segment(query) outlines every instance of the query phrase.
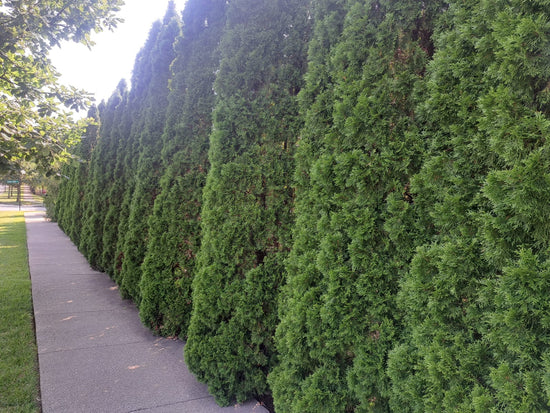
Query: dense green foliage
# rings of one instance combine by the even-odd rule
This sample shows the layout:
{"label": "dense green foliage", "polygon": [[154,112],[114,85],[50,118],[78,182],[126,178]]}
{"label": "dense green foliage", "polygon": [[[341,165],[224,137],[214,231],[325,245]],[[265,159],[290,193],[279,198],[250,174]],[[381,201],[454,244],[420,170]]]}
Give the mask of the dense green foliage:
{"label": "dense green foliage", "polygon": [[548,174],[545,170],[545,136],[548,125],[545,95],[549,74],[546,62],[549,30],[547,13],[534,2],[471,2],[453,3],[447,15],[447,24],[436,38],[436,51],[427,79],[428,97],[423,108],[426,114],[425,135],[429,137],[425,163],[411,185],[416,201],[424,207],[418,213],[429,216],[434,235],[417,250],[400,292],[400,302],[411,330],[403,344],[396,348],[389,361],[396,393],[393,407],[418,411],[547,411],[548,396],[544,373],[548,341],[544,338],[548,332],[543,316],[548,302],[545,269],[547,258],[546,194],[548,187]]}
{"label": "dense green foliage", "polygon": [[510,0],[485,1],[337,0],[189,0],[180,21],[171,3],[164,21],[155,24],[135,63],[131,91],[122,82],[108,102],[99,106],[99,126],[90,126],[76,153],[81,161],[65,168],[54,215],[95,267],[107,270],[139,307],[142,322],[158,334],[187,338],[184,359],[222,405],[259,395],[272,395],[277,412],[543,412],[550,407],[549,277],[550,273],[550,157],[546,137],[550,128],[550,18],[546,2]]}
{"label": "dense green foliage", "polygon": [[154,45],[144,57],[144,63],[148,65],[150,78],[142,102],[144,109],[141,114],[143,122],[143,128],[140,132],[139,139],[137,168],[135,174],[136,183],[129,208],[128,227],[124,234],[123,258],[119,279],[122,295],[132,299],[138,304],[141,297],[139,286],[141,278],[141,265],[145,257],[147,244],[148,222],[154,201],[159,191],[159,181],[163,171],[161,155],[162,134],[168,103],[170,67],[175,55],[173,45],[176,38],[180,32],[180,21],[173,2],[171,2],[157,36],[149,39]]}
{"label": "dense green foliage", "polygon": [[88,112],[88,118],[94,120],[87,127],[80,141],[76,146],[73,151],[76,156],[75,164],[70,164],[63,167],[62,172],[62,176],[68,181],[59,186],[60,191],[57,205],[60,206],[56,212],[55,216],[60,226],[70,237],[76,245],[79,245],[83,222],[83,212],[86,204],[84,200],[84,189],[89,178],[88,174],[92,151],[97,143],[98,131],[99,113],[97,107],[92,106]]}
{"label": "dense green foliage", "polygon": [[110,189],[116,164],[116,149],[118,145],[117,125],[115,123],[116,113],[121,111],[127,94],[127,86],[125,81],[121,81],[113,94],[100,112],[101,122],[99,130],[100,136],[92,154],[89,171],[89,178],[84,189],[86,198],[84,213],[84,222],[79,247],[86,256],[92,267],[103,270],[106,266],[102,259],[103,253],[103,231],[105,219],[108,212]]}
{"label": "dense green foliage", "polygon": [[112,170],[112,177],[110,181],[106,183],[107,203],[107,208],[103,222],[101,259],[102,265],[106,272],[113,276],[113,264],[117,250],[118,230],[121,206],[125,192],[127,177],[125,166],[125,162],[128,151],[127,145],[131,142],[127,119],[130,108],[129,101],[131,92],[127,92],[122,96],[122,100],[115,110],[114,117],[114,126],[111,132],[113,141],[116,146],[113,150],[115,156],[111,164]]}
{"label": "dense green foliage", "polygon": [[114,15],[123,2],[119,0],[55,1],[8,0],[0,2],[0,63],[2,70],[0,79],[0,172],[19,171],[23,160],[35,162],[38,167],[47,172],[51,172],[56,161],[66,158],[66,149],[79,139],[85,123],[74,121],[67,109],[82,109],[87,105],[89,97],[85,92],[61,85],[59,81],[59,75],[52,66],[48,58],[49,50],[66,40],[80,42],[89,46],[93,45],[89,37],[91,32],[115,28],[119,20]]}
{"label": "dense green foliage", "polygon": [[[387,356],[403,327],[394,301],[399,279],[405,272],[414,247],[410,232],[403,228],[411,198],[409,183],[411,175],[419,169],[422,149],[414,108],[421,94],[418,90],[431,48],[430,38],[433,16],[439,12],[437,2],[432,2],[429,9],[415,1],[401,1],[399,10],[377,2],[349,1],[331,13],[320,11],[326,18],[317,21],[316,40],[312,47],[310,68],[324,68],[309,72],[307,81],[313,86],[306,89],[303,100],[308,116],[299,150],[297,209],[296,239],[289,265],[289,278],[278,336],[282,363],[272,378],[278,408],[284,411],[311,411],[314,406],[323,406],[323,411],[330,412],[360,410],[387,411],[390,385],[385,373]],[[337,37],[325,30],[326,21],[341,19],[341,34]],[[337,40],[330,49],[316,50],[326,37]],[[330,81],[330,90],[313,88]],[[310,124],[327,126],[321,131]]]}
{"label": "dense green foliage", "polygon": [[200,216],[202,193],[208,168],[208,141],[212,124],[212,112],[215,96],[213,90],[214,79],[219,60],[217,47],[225,24],[226,0],[189,0],[183,15],[183,34],[175,43],[176,58],[172,64],[173,75],[166,123],[164,131],[162,155],[166,171],[160,182],[160,193],[156,199],[149,224],[149,238],[146,256],[142,268],[140,315],[143,322],[161,335],[186,335],[192,308],[191,303],[191,286],[195,271],[195,259],[201,241]]}
{"label": "dense green foliage", "polygon": [[31,289],[26,242],[25,221],[22,213],[1,211],[0,216],[0,273],[2,277],[0,284],[0,412],[9,412],[34,413],[40,411],[39,392],[39,381],[37,348],[33,324],[33,314]]}
{"label": "dense green foliage", "polygon": [[214,87],[218,96],[214,116],[214,130],[211,136],[209,157],[211,165],[203,195],[202,222],[202,244],[197,258],[199,267],[193,283],[193,308],[185,351],[186,360],[191,370],[209,385],[209,389],[219,403],[224,405],[268,392],[267,375],[275,363],[274,331],[277,324],[277,309],[278,292],[285,279],[284,262],[290,248],[290,237],[293,220],[291,178],[293,170],[293,154],[300,125],[296,95],[300,89],[305,68],[305,44],[308,34],[307,10],[301,0],[237,0],[230,2],[227,13],[227,27],[222,39],[220,68]]}

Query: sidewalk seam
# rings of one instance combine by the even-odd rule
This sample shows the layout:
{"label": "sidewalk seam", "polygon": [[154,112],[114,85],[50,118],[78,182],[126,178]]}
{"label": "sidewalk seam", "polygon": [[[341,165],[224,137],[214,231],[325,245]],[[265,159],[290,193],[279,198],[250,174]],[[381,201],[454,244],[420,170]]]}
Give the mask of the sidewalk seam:
{"label": "sidewalk seam", "polygon": [[149,410],[164,407],[172,406],[180,404],[183,404],[199,400],[209,399],[213,397],[214,396],[204,396],[206,397],[201,397],[177,402],[158,405],[149,407],[145,407],[133,410],[128,411],[125,413],[132,413]]}
{"label": "sidewalk seam", "polygon": [[99,345],[84,347],[65,349],[59,350],[55,350],[43,352],[39,352],[39,355],[46,355],[59,353],[63,352],[76,351],[88,350],[93,349],[109,347],[124,346],[137,344],[141,344],[148,341],[145,338],[144,340],[132,342],[122,343],[109,344]]}
{"label": "sidewalk seam", "polygon": [[[53,312],[49,313],[44,313],[38,312],[39,317],[40,316],[53,316],[57,315],[76,314],[84,314],[95,313],[108,312],[112,312],[114,309],[119,310],[119,308],[114,308],[112,309],[97,310],[77,311]],[[128,310],[132,311],[134,307],[128,306],[128,308],[123,308],[123,310]]]}

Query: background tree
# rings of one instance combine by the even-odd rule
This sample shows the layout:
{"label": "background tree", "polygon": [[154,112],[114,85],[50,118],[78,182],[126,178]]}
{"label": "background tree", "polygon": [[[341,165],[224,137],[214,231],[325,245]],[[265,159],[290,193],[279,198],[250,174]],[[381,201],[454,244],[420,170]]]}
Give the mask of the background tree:
{"label": "background tree", "polygon": [[62,107],[80,109],[86,106],[89,97],[82,91],[60,85],[56,71],[51,65],[47,55],[49,50],[64,40],[78,41],[91,47],[90,32],[114,28],[119,21],[115,16],[123,0],[63,1],[52,1],[8,0],[2,2],[0,13],[0,61],[2,68],[0,79],[0,138],[0,171],[17,169],[21,160],[31,160],[48,172],[55,160],[66,156],[66,148],[79,138],[84,126],[76,124]]}
{"label": "background tree", "polygon": [[220,404],[227,405],[233,400],[242,401],[252,396],[269,393],[266,378],[275,363],[273,336],[277,321],[278,291],[285,278],[284,261],[290,247],[290,229],[293,225],[291,176],[294,168],[293,155],[300,122],[296,96],[302,85],[309,25],[307,3],[293,0],[275,1],[237,0],[229,3],[227,14],[227,27],[221,42],[221,62],[215,85],[218,98],[214,114],[214,129],[210,139],[210,168],[203,196],[202,216],[202,242],[198,257],[199,268],[193,281],[193,309],[185,351],[186,362],[201,381],[205,381]]}
{"label": "background tree", "polygon": [[213,88],[215,73],[219,64],[218,46],[225,23],[226,0],[190,0],[186,5],[183,15],[183,32],[175,43],[176,58],[172,64],[173,75],[163,138],[162,158],[165,172],[160,182],[160,195],[156,198],[149,223],[147,251],[142,268],[140,314],[142,322],[161,335],[186,337],[191,311],[191,285],[195,271],[195,257],[200,245],[200,211],[202,203],[202,193],[208,168],[208,141],[212,125],[212,111],[215,99]]}

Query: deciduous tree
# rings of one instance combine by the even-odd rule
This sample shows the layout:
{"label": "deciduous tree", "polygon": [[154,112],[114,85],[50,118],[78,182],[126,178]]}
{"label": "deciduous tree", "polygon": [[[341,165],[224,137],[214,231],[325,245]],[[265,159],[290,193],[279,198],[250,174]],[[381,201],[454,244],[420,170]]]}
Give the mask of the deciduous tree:
{"label": "deciduous tree", "polygon": [[3,2],[0,11],[0,62],[2,69],[0,77],[0,171],[17,169],[21,160],[32,160],[46,171],[50,171],[52,162],[67,156],[66,148],[78,140],[85,125],[73,121],[68,111],[62,108],[81,109],[87,106],[88,94],[71,87],[60,85],[58,75],[48,58],[49,50],[64,40],[76,41],[91,46],[90,33],[116,27],[119,20],[114,16],[123,0],[63,1],[52,1],[8,0]]}

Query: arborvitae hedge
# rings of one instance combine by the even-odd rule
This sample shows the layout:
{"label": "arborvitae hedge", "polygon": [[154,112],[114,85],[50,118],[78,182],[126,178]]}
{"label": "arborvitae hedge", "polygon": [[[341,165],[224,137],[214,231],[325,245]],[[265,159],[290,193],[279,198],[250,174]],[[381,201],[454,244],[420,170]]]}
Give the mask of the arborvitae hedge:
{"label": "arborvitae hedge", "polygon": [[[500,262],[498,276],[487,282],[483,297],[490,305],[487,317],[487,340],[493,350],[496,361],[489,374],[490,391],[481,396],[488,406],[506,406],[511,411],[548,411],[550,395],[550,379],[548,373],[550,365],[550,326],[548,322],[550,282],[549,273],[549,217],[550,163],[547,138],[549,131],[548,82],[548,41],[549,35],[548,10],[514,2],[513,7],[500,15],[496,24],[499,31],[499,55],[497,60],[500,72],[505,74],[483,103],[484,125],[490,134],[491,147],[504,161],[501,170],[490,170],[483,192],[490,202],[491,210],[484,218],[483,251],[489,262]],[[515,41],[528,46],[521,56],[507,43]],[[514,64],[521,67],[521,74],[514,69]]]}
{"label": "arborvitae hedge", "polygon": [[113,277],[113,263],[115,258],[118,233],[119,216],[124,192],[123,190],[124,180],[123,160],[129,141],[129,129],[126,120],[128,109],[128,91],[122,97],[122,101],[117,108],[114,120],[114,125],[111,132],[111,139],[116,143],[113,149],[115,157],[107,198],[107,209],[103,222],[102,255],[101,260],[102,266],[107,273]]}
{"label": "arborvitae hedge", "polygon": [[123,296],[132,298],[138,304],[140,300],[139,284],[141,277],[141,265],[145,257],[147,243],[148,225],[148,220],[151,213],[154,200],[160,190],[159,181],[163,171],[161,157],[162,142],[161,138],[168,104],[168,84],[171,76],[170,65],[174,59],[174,51],[173,44],[180,31],[180,21],[173,2],[170,2],[154,47],[151,51],[149,63],[151,67],[151,80],[147,86],[144,103],[144,128],[139,138],[139,156],[136,173],[136,184],[130,207],[127,231],[124,235],[124,242],[122,268],[120,275],[120,285]]}
{"label": "arborvitae hedge", "polygon": [[394,409],[422,411],[546,411],[548,407],[545,376],[548,330],[543,315],[548,308],[546,273],[548,234],[545,229],[548,177],[544,134],[548,127],[546,100],[548,66],[542,63],[548,55],[548,15],[540,5],[529,2],[472,2],[451,3],[446,25],[436,38],[436,51],[428,79],[429,97],[424,108],[431,121],[425,126],[430,145],[425,164],[410,188],[425,207],[422,214],[430,216],[435,233],[430,242],[419,248],[400,294],[400,302],[411,330],[404,343],[395,349],[389,364],[395,387]]}
{"label": "arborvitae hedge", "polygon": [[208,168],[208,141],[211,130],[214,101],[213,84],[219,61],[218,45],[225,22],[226,0],[190,0],[187,4],[183,16],[183,33],[175,44],[176,58],[172,64],[173,78],[171,82],[170,100],[164,132],[162,156],[167,169],[160,182],[160,195],[156,198],[149,224],[149,239],[146,256],[142,268],[140,314],[143,323],[162,335],[177,335],[186,336],[191,312],[191,285],[195,271],[195,259],[200,243],[200,211],[202,203],[202,193]]}
{"label": "arborvitae hedge", "polygon": [[550,83],[550,12],[548,5],[538,2],[511,1],[475,4],[475,16],[490,16],[488,32],[483,35],[479,51],[485,58],[482,82],[487,85],[487,92],[477,99],[480,110],[479,130],[487,136],[487,156],[499,161],[486,164],[490,167],[481,191],[484,210],[479,213],[479,252],[495,271],[485,273],[480,286],[480,300],[484,313],[484,323],[479,323],[485,343],[491,350],[494,362],[485,380],[489,388],[482,391],[476,385],[472,404],[478,409],[503,409],[519,412],[547,411],[550,404],[550,382],[548,374],[550,347],[549,302],[550,281],[548,274],[550,235],[550,165],[548,137],[550,129]]}
{"label": "arborvitae hedge", "polygon": [[[423,148],[415,118],[416,92],[433,48],[430,38],[433,18],[439,11],[436,2],[431,2],[429,10],[423,3],[400,1],[399,5],[376,2],[346,1],[342,33],[327,54],[311,49],[312,66],[323,65],[326,69],[308,73],[308,81],[314,86],[330,80],[332,107],[323,112],[318,109],[326,99],[326,91],[320,90],[312,103],[306,95],[303,101],[310,116],[304,130],[311,141],[299,146],[300,161],[298,181],[307,181],[298,188],[296,239],[288,270],[289,285],[286,289],[278,340],[282,363],[271,379],[276,396],[276,406],[283,411],[387,411],[390,394],[390,381],[386,374],[386,359],[402,329],[395,301],[399,278],[407,267],[414,245],[395,220],[402,220],[404,211],[413,200],[409,188],[410,177],[419,167]],[[324,14],[317,23],[318,44],[322,44],[328,18],[334,19],[338,14]],[[330,128],[310,134],[309,122],[330,124]],[[311,150],[314,144],[321,149]]]}
{"label": "arborvitae hedge", "polygon": [[171,21],[155,25],[136,62],[129,93],[122,82],[107,103],[99,106],[101,128],[91,127],[78,150],[81,161],[65,168],[55,212],[61,226],[79,245],[94,267],[105,268],[139,304],[142,321],[158,333],[189,338],[184,355],[191,368],[222,404],[272,391],[277,412],[393,411],[398,412],[547,412],[550,401],[550,299],[550,158],[547,137],[550,131],[550,16],[545,2],[516,0],[427,2],[372,0],[201,0],[189,0],[183,15],[183,33],[172,48],[179,26],[171,3]]}
{"label": "arborvitae hedge", "polygon": [[117,88],[105,106],[101,114],[101,122],[98,142],[92,154],[89,178],[85,188],[87,203],[85,211],[83,228],[79,246],[92,267],[103,270],[102,262],[103,244],[103,225],[108,208],[108,201],[109,189],[112,184],[112,173],[116,164],[116,149],[117,143],[112,132],[115,126],[113,122],[116,114],[117,108],[122,102],[127,88],[126,83],[123,79],[119,84]]}
{"label": "arborvitae hedge", "polygon": [[112,266],[113,279],[120,284],[120,276],[124,254],[125,236],[128,230],[128,221],[130,213],[130,207],[136,184],[136,173],[139,154],[140,137],[144,128],[145,118],[144,114],[146,109],[145,105],[146,101],[145,97],[148,91],[148,86],[152,79],[150,59],[161,27],[161,22],[155,22],[149,32],[147,41],[136,57],[131,80],[132,88],[129,93],[126,114],[124,118],[124,127],[128,129],[129,133],[123,149],[117,158],[117,179],[112,186],[120,188],[122,199],[118,213],[118,225],[114,228],[117,232],[115,249]]}
{"label": "arborvitae hedge", "polygon": [[[69,179],[61,181],[59,188],[60,193],[58,201],[56,204],[57,213],[56,214],[59,225],[69,236],[73,242],[78,246],[83,224],[82,219],[86,201],[84,198],[84,189],[88,180],[88,174],[92,151],[96,144],[98,136],[99,124],[99,114],[97,106],[93,105],[88,111],[87,116],[91,121],[82,137],[80,142],[74,151],[75,161],[65,168]],[[65,202],[60,202],[62,197],[62,192],[66,192]]]}
{"label": "arborvitae hedge", "polygon": [[491,362],[491,352],[482,336],[483,312],[479,300],[479,291],[485,277],[495,272],[482,257],[480,239],[477,234],[479,227],[478,212],[486,203],[480,195],[485,175],[496,159],[489,149],[486,135],[479,130],[480,109],[476,102],[488,89],[482,78],[492,52],[478,50],[487,32],[490,15],[477,15],[475,2],[462,2],[451,5],[441,29],[435,36],[436,51],[426,78],[427,98],[422,108],[426,122],[423,132],[428,144],[422,169],[412,181],[411,190],[419,216],[429,217],[426,228],[434,234],[415,252],[409,273],[404,277],[399,295],[400,307],[405,316],[405,324],[408,330],[401,345],[396,347],[390,358],[389,371],[393,381],[394,395],[391,406],[408,411],[472,411],[472,395],[486,385],[488,366]]}
{"label": "arborvitae hedge", "polygon": [[89,177],[89,171],[91,156],[97,142],[99,130],[99,109],[93,105],[88,112],[87,117],[93,121],[86,129],[86,131],[79,145],[79,149],[77,155],[79,159],[74,176],[74,182],[72,188],[72,193],[68,200],[68,206],[69,226],[68,233],[74,243],[79,246],[83,223],[83,211],[86,201],[84,198],[84,190]]}
{"label": "arborvitae hedge", "polygon": [[301,122],[298,115],[296,95],[302,86],[302,75],[305,69],[305,49],[309,23],[306,5],[303,1],[237,0],[229,3],[227,14],[227,27],[221,42],[222,58],[215,85],[218,99],[214,115],[214,130],[211,136],[210,160],[211,165],[203,195],[202,223],[203,235],[198,258],[199,268],[193,282],[193,309],[185,352],[186,362],[200,380],[207,383],[210,391],[222,405],[270,392],[266,379],[276,360],[273,336],[277,321],[278,292],[285,279],[284,262],[290,248],[293,191],[291,187],[291,178],[294,167],[293,154]]}
{"label": "arborvitae hedge", "polygon": [[[309,174],[313,163],[323,152],[322,137],[331,131],[334,98],[330,54],[335,44],[341,36],[345,12],[345,1],[328,0],[314,2],[312,12],[314,25],[308,53],[308,68],[305,85],[300,94],[300,101],[305,121],[297,146],[295,178],[296,198],[295,204],[296,222],[293,232],[293,244],[287,264],[287,283],[282,291],[279,305],[280,323],[277,329],[277,348],[280,355],[280,364],[274,370],[269,379],[276,409],[291,412],[295,405],[307,412],[320,404],[296,403],[303,393],[303,380],[314,365],[315,354],[311,346],[320,346],[314,333],[317,327],[321,325],[320,316],[320,297],[324,290],[320,283],[321,273],[316,267],[316,252],[319,248],[317,223],[322,216],[320,205],[316,200]],[[311,376],[311,382],[315,382],[315,377]],[[327,410],[334,404],[327,405]]]}

